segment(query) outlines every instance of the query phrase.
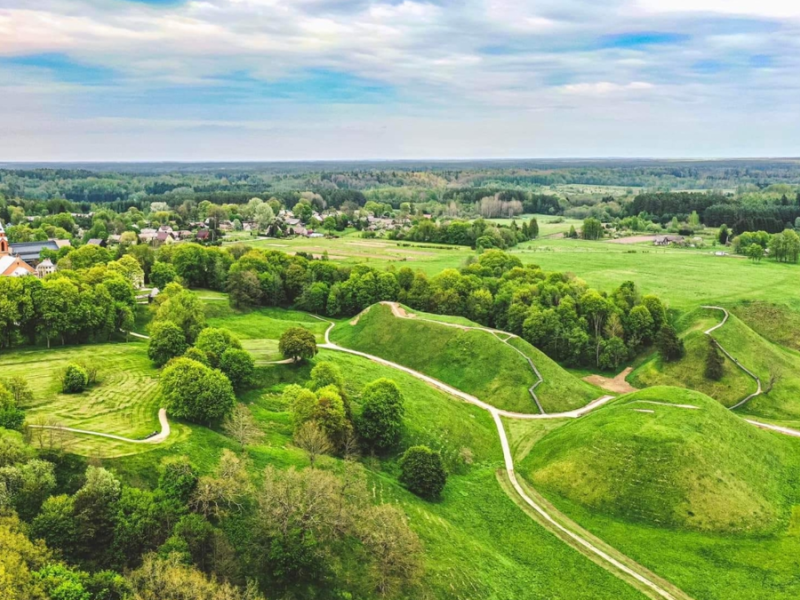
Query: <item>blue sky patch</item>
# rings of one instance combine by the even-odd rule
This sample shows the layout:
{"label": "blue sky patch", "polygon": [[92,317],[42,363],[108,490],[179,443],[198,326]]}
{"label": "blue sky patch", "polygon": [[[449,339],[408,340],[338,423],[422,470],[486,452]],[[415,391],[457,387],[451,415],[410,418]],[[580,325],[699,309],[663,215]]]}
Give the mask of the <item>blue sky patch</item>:
{"label": "blue sky patch", "polygon": [[0,64],[11,66],[30,68],[47,72],[52,78],[58,81],[86,85],[96,85],[108,82],[114,77],[115,73],[112,69],[90,65],[76,61],[63,54],[54,54],[40,54],[0,59]]}
{"label": "blue sky patch", "polygon": [[667,32],[631,32],[606,36],[600,39],[598,47],[604,49],[634,49],[656,45],[671,45],[683,43],[690,39],[689,35]]}

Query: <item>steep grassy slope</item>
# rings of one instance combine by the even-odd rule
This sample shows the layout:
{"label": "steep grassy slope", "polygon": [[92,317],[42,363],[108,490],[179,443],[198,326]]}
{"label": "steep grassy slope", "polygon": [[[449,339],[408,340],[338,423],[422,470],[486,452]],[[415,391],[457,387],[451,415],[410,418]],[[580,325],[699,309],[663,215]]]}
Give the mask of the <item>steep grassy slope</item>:
{"label": "steep grassy slope", "polygon": [[636,387],[641,388],[660,385],[681,387],[699,391],[717,400],[725,406],[733,406],[748,394],[756,391],[756,383],[730,361],[726,360],[723,367],[724,375],[720,381],[709,380],[704,375],[704,367],[709,345],[707,337],[703,332],[720,322],[723,314],[719,311],[697,309],[683,316],[677,324],[686,349],[686,354],[681,360],[673,362],[664,362],[656,351],[644,363],[637,367],[628,379]]}
{"label": "steep grassy slope", "polygon": [[[551,434],[536,424],[511,430],[512,442],[521,456],[530,453],[517,470],[563,512],[597,536],[671,582],[698,600],[793,600],[800,597],[800,581],[797,577],[800,552],[800,440],[764,432],[743,430],[744,423],[730,421],[737,416],[697,394],[676,389],[658,388],[623,397],[594,415],[563,424]],[[564,477],[557,477],[564,494],[550,486],[537,484],[537,469],[545,451],[564,466]],[[735,530],[754,518],[741,512],[756,501],[769,503],[766,512],[777,516],[762,523],[770,533]],[[586,500],[601,500],[604,493],[617,496],[630,512],[597,508]],[[690,403],[701,407],[703,412],[631,402],[660,396],[659,401]],[[704,520],[706,525],[717,523],[723,532],[693,529],[700,514],[718,517]],[[654,513],[672,515],[673,525],[652,523]],[[629,472],[614,470],[621,463],[616,455],[629,456]],[[690,500],[703,512],[691,516],[683,507]],[[681,477],[679,481],[661,466],[666,460]],[[602,492],[596,495],[587,482],[597,482]],[[729,510],[735,510],[742,519],[731,522]],[[614,490],[604,483],[603,478],[614,478]],[[651,413],[635,413],[633,408],[655,411]],[[570,472],[575,482],[566,481]],[[633,447],[642,459],[630,452]]]}
{"label": "steep grassy slope", "polygon": [[520,467],[538,489],[562,496],[593,511],[628,520],[659,526],[702,531],[763,533],[774,530],[790,510],[785,501],[786,484],[782,472],[787,456],[783,445],[771,435],[753,427],[708,397],[696,392],[672,388],[656,387],[625,396],[607,407],[562,427],[539,441]]}
{"label": "steep grassy slope", "polygon": [[[354,326],[350,322],[338,324],[331,333],[331,339],[340,345],[376,355],[423,372],[500,408],[522,412],[538,412],[528,390],[538,380],[524,357],[490,333],[484,331],[466,330],[421,320],[399,318],[393,316],[390,307],[376,304],[367,312],[362,314]],[[558,412],[584,405],[599,395],[594,388],[569,374],[533,347],[519,340],[516,345],[534,361],[544,377],[544,383],[537,387],[536,392],[546,412]]]}

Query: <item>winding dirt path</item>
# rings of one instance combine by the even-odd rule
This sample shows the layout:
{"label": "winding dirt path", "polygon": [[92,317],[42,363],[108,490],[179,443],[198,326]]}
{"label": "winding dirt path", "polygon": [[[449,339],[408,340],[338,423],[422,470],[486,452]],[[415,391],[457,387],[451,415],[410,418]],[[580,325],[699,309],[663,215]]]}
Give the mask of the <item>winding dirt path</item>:
{"label": "winding dirt path", "polygon": [[166,440],[169,436],[171,432],[171,428],[167,418],[166,408],[160,408],[158,415],[161,428],[161,432],[149,438],[141,439],[133,439],[111,434],[73,428],[57,426],[49,426],[29,425],[30,428],[59,430],[74,433],[99,437],[130,443],[139,444],[157,444]]}
{"label": "winding dirt path", "polygon": [[710,337],[716,346],[740,369],[757,382],[757,390],[753,393],[748,395],[739,402],[731,407],[730,410],[734,410],[744,405],[753,398],[763,394],[762,384],[759,377],[743,365],[726,350],[711,334],[726,324],[729,318],[729,314],[726,309],[718,306],[701,306],[705,309],[722,311],[724,316],[721,322],[705,331],[704,334]]}
{"label": "winding dirt path", "polygon": [[[519,354],[526,361],[537,380],[528,390],[538,409],[541,416],[546,414],[535,391],[538,386],[543,383],[543,377],[531,359],[516,347],[509,343],[510,338],[511,339],[520,337],[515,334],[491,328],[463,325],[419,317],[417,314],[408,314],[398,302],[384,301],[380,303],[390,307],[393,315],[397,318],[411,319],[464,330],[482,331],[490,334]],[[364,312],[369,311],[368,307]],[[358,316],[355,321],[358,322]]]}
{"label": "winding dirt path", "polygon": [[404,366],[370,354],[342,347],[330,341],[330,333],[336,324],[315,315],[318,319],[331,323],[325,332],[325,343],[318,347],[359,356],[406,373],[444,392],[481,408],[489,412],[495,423],[501,443],[506,473],[515,491],[526,504],[545,520],[550,528],[571,540],[573,546],[599,559],[607,569],[619,576],[620,572],[647,588],[659,597],[669,600],[689,599],[685,594],[675,595],[644,574],[646,570],[626,556],[616,552],[618,559],[578,533],[564,526],[557,517],[565,518],[559,513],[553,514],[527,494],[517,479],[509,442],[501,417],[525,419],[578,418],[612,400],[613,396],[604,396],[577,410],[561,413],[539,414],[530,414],[516,413],[499,409],[475,397],[427,375]]}

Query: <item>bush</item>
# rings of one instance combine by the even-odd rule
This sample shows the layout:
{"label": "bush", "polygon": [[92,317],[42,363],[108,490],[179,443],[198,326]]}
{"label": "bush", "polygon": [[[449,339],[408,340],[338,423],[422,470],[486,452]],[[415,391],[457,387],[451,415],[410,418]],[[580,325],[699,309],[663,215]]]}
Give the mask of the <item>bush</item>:
{"label": "bush", "polygon": [[415,446],[408,449],[400,460],[401,475],[399,481],[412,492],[425,499],[434,500],[439,498],[446,484],[447,474],[444,468],[440,454],[425,446]]}
{"label": "bush", "polygon": [[18,408],[13,394],[0,382],[0,428],[12,430],[21,430],[24,422],[25,416],[24,412]]}
{"label": "bush", "polygon": [[286,330],[282,335],[279,342],[279,350],[285,358],[290,358],[296,361],[299,360],[313,358],[317,353],[317,346],[315,337],[313,333],[306,329],[301,327],[293,327]]}
{"label": "bush", "polygon": [[169,498],[179,501],[182,505],[188,503],[192,493],[197,485],[198,477],[193,467],[186,456],[164,458],[160,467],[162,468],[158,484],[159,489]]}
{"label": "bush", "polygon": [[163,371],[159,385],[160,391],[165,401],[167,409],[172,416],[199,423],[207,423],[223,417],[232,410],[235,400],[232,384],[223,373],[187,358],[176,358],[171,361]]}
{"label": "bush", "polygon": [[199,362],[207,366],[210,366],[209,359],[207,353],[195,347],[189,347],[183,355],[183,357]]}
{"label": "bush", "polygon": [[367,385],[364,390],[362,397],[363,410],[358,423],[358,430],[364,444],[371,450],[382,452],[390,449],[398,443],[402,434],[404,409],[402,395],[396,383],[388,379],[380,379]]}
{"label": "bush", "polygon": [[196,339],[195,347],[205,352],[208,356],[208,361],[212,367],[218,367],[222,356],[228,349],[242,349],[241,343],[229,330],[222,328],[212,328],[210,327],[203,330]]}
{"label": "bush", "polygon": [[75,364],[71,364],[66,367],[62,373],[61,381],[62,387],[62,392],[67,394],[72,393],[78,393],[82,392],[87,388],[89,381],[89,376],[85,369]]}
{"label": "bush", "polygon": [[185,334],[183,330],[177,325],[171,321],[158,321],[152,325],[150,339],[148,345],[148,357],[154,362],[156,366],[161,367],[173,358],[180,356],[187,350],[187,344]]}

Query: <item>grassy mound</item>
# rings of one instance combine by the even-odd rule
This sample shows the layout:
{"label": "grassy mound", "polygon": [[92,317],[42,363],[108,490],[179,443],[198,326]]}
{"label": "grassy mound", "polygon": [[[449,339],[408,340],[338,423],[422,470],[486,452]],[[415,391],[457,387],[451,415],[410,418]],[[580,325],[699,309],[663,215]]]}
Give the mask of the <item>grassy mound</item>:
{"label": "grassy mound", "polygon": [[[773,530],[789,510],[785,498],[787,478],[783,466],[788,459],[785,441],[751,426],[710,398],[700,393],[675,388],[657,387],[625,396],[599,411],[567,424],[546,436],[536,444],[519,470],[540,489],[597,512],[632,522],[643,522],[661,527],[723,533],[763,533]],[[682,404],[698,407],[694,409],[678,406]]]}
{"label": "grassy mound", "polygon": [[[503,409],[529,413],[538,411],[528,390],[538,380],[523,356],[489,332],[476,330],[468,330],[422,320],[428,316],[421,312],[416,320],[395,317],[388,306],[376,305],[360,316],[355,326],[348,322],[337,325],[331,333],[331,339],[340,345],[379,356],[427,374]],[[521,340],[515,340],[513,344],[537,365],[545,381],[535,390],[546,412],[558,412],[584,405],[599,395],[596,389],[569,374],[533,347]],[[465,326],[469,322],[461,319],[456,324]]]}
{"label": "grassy mound", "polygon": [[[630,375],[629,380],[635,387],[668,386],[683,387],[701,392],[717,400],[725,406],[733,406],[748,394],[756,391],[756,383],[730,361],[726,359],[723,366],[723,378],[719,381],[708,380],[704,375],[705,362],[709,345],[708,339],[704,332],[720,322],[722,315],[721,311],[698,309],[685,315],[677,324],[686,349],[686,354],[681,360],[673,362],[664,362],[656,351]],[[730,324],[730,321],[726,326],[715,332],[715,336]]]}

